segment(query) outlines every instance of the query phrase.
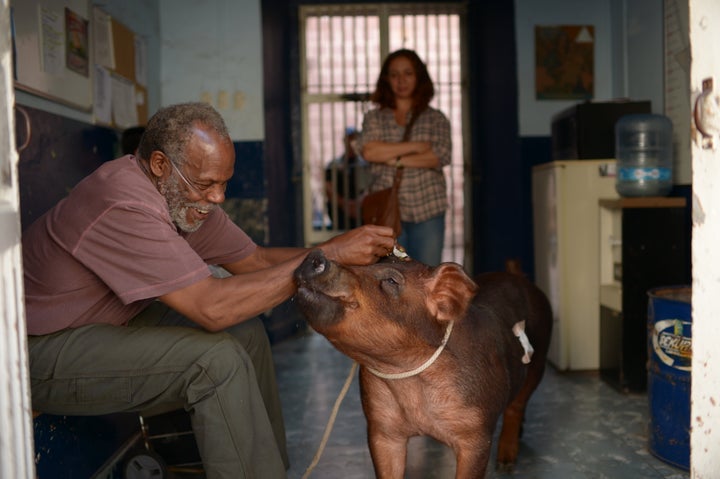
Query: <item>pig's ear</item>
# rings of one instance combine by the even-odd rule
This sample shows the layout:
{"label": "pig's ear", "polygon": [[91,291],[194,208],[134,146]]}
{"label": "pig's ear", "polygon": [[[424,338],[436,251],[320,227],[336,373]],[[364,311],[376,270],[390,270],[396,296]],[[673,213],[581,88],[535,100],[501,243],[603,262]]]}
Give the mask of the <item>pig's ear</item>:
{"label": "pig's ear", "polygon": [[447,321],[459,319],[463,316],[478,288],[475,282],[469,278],[460,265],[455,263],[443,263],[436,268],[426,284],[427,292],[427,306],[430,313],[439,321]]}

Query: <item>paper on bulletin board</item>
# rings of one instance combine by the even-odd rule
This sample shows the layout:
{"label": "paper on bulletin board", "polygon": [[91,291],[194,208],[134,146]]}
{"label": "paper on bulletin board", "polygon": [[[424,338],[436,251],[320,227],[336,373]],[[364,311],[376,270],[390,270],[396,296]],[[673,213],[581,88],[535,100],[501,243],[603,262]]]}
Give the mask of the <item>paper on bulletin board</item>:
{"label": "paper on bulletin board", "polygon": [[112,125],[112,82],[111,73],[103,66],[96,64],[94,74],[94,93],[93,114],[96,122],[108,125]]}
{"label": "paper on bulletin board", "polygon": [[94,7],[93,12],[93,45],[94,49],[95,63],[113,70],[115,66],[114,52],[111,23],[111,16],[98,7]]}
{"label": "paper on bulletin board", "polygon": [[[125,83],[130,82],[133,88],[125,84],[122,92],[115,92],[115,88],[118,86],[117,82],[113,82],[113,98],[119,95],[126,99],[126,102],[118,106],[127,110],[118,112],[118,118],[124,123],[115,125],[121,128],[145,124],[147,120],[147,89],[141,82],[146,77],[145,52],[136,53],[137,37],[133,31],[121,23],[113,19],[111,24],[116,66],[113,73],[123,79]],[[135,123],[127,125],[131,120]],[[142,70],[138,73],[138,67]],[[114,100],[113,110],[116,104]],[[133,109],[132,113],[129,109]]]}
{"label": "paper on bulletin board", "polygon": [[54,75],[58,75],[64,70],[65,45],[63,40],[64,32],[63,16],[61,12],[41,5],[38,10],[40,22],[40,28],[41,68],[43,72]]}
{"label": "paper on bulletin board", "polygon": [[137,101],[134,83],[131,81],[118,75],[112,75],[111,85],[112,91],[112,112],[113,120],[116,126],[123,129],[138,125],[138,118]]}
{"label": "paper on bulletin board", "polygon": [[146,59],[147,43],[145,39],[139,35],[135,35],[134,39],[135,53],[135,80],[137,84],[146,87],[147,85],[147,68]]}
{"label": "paper on bulletin board", "polygon": [[136,77],[135,72],[135,55],[134,50],[135,40],[134,42],[135,35],[133,31],[123,24],[113,19],[111,23],[112,34],[112,38],[114,46],[115,66],[113,70],[115,73],[129,80],[134,81]]}

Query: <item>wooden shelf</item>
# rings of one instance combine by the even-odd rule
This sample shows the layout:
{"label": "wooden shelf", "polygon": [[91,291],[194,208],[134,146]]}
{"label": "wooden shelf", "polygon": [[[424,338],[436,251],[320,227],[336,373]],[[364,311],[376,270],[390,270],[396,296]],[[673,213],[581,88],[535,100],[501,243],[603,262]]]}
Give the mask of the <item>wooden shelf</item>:
{"label": "wooden shelf", "polygon": [[686,207],[686,199],[683,197],[631,197],[633,198],[605,199],[599,199],[599,206],[612,209],[633,208],[661,208],[682,207]]}

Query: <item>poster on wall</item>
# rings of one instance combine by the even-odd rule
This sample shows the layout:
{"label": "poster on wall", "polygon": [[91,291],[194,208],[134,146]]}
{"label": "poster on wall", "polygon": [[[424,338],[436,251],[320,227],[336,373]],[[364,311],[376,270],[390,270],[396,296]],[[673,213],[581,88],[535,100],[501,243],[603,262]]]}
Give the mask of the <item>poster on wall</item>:
{"label": "poster on wall", "polygon": [[537,100],[588,100],[594,98],[594,27],[590,25],[564,25],[560,26],[535,26],[535,95]]}
{"label": "poster on wall", "polygon": [[66,54],[66,67],[70,70],[82,75],[88,78],[89,72],[88,29],[88,20],[68,8],[65,8]]}

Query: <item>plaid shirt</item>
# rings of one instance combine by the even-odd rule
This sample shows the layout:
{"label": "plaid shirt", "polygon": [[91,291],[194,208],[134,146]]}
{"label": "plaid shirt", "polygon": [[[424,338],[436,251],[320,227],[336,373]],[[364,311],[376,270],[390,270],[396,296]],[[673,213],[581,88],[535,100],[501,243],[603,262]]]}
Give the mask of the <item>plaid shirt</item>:
{"label": "plaid shirt", "polygon": [[[405,167],[399,194],[401,221],[418,223],[440,215],[448,208],[446,181],[442,168],[451,163],[451,137],[449,121],[443,113],[433,108],[429,107],[418,116],[411,130],[410,141],[429,141],[433,152],[439,159],[440,166],[435,168],[421,168]],[[392,109],[384,108],[368,111],[363,119],[362,136],[359,147],[361,152],[363,143],[372,141],[395,142],[402,141],[405,128],[396,123]],[[371,183],[368,191],[374,192],[391,186],[396,172],[396,167],[378,163],[370,163]]]}

